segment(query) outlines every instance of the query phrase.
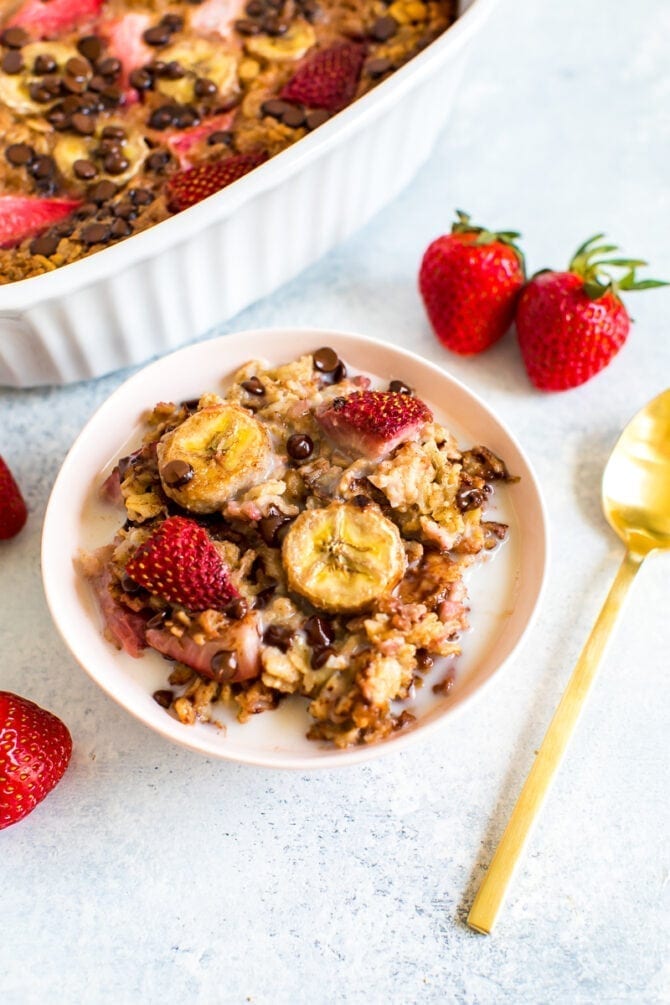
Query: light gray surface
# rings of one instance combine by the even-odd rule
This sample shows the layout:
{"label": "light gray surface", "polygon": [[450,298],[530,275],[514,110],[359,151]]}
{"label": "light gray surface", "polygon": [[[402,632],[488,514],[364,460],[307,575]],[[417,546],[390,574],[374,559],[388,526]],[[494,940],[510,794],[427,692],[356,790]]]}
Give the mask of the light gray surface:
{"label": "light gray surface", "polygon": [[448,227],[454,206],[469,209],[479,222],[523,231],[530,269],[564,264],[580,240],[603,229],[631,254],[649,257],[656,276],[669,277],[668,215],[670,8],[660,0],[544,0],[501,2],[474,55],[449,131],[412,188],[370,226],[295,282],[237,319],[229,329],[297,323],[349,328],[404,344],[441,363],[486,398],[518,435],[536,465],[548,502],[554,549],[543,613],[521,656],[482,700],[425,743],[361,767],[309,776],[236,767],[173,748],[123,713],[73,664],[52,627],[40,589],[39,527],[52,481],[77,430],[124,375],[63,390],[0,393],[0,446],[25,490],[31,513],[25,532],[0,550],[0,634],[7,654],[0,670],[0,686],[26,695],[62,714],[75,735],[74,763],[59,787],[25,822],[2,833],[0,996],[7,1005],[30,1003],[381,1003],[668,1002],[668,808],[667,677],[670,631],[667,610],[669,559],[652,559],[644,571],[493,939],[476,936],[463,926],[467,908],[578,652],[614,574],[621,550],[599,516],[599,473],[619,429],[639,405],[670,383],[670,292],[660,291],[630,297],[636,323],[627,346],[604,374],[581,389],[554,397],[535,393],[526,382],[513,338],[476,360],[455,359],[440,348],[429,332],[414,286],[418,260],[429,240]]}

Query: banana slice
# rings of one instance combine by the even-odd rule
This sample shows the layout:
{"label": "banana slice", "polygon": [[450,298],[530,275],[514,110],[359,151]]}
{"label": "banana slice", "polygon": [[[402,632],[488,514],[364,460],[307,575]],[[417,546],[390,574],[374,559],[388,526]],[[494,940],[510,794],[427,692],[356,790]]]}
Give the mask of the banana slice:
{"label": "banana slice", "polygon": [[[98,125],[95,136],[87,137],[64,134],[57,142],[53,150],[53,156],[61,175],[69,181],[80,184],[74,172],[74,163],[78,160],[89,160],[99,168],[95,181],[106,178],[121,186],[131,179],[141,168],[148,150],[142,134],[137,130],[131,130],[126,123],[106,120]],[[109,126],[120,126],[126,132],[126,138],[121,144],[121,152],[130,165],[122,174],[105,173],[101,160],[95,155],[99,145],[103,128]]]}
{"label": "banana slice", "polygon": [[283,542],[282,561],[287,577],[289,588],[307,598],[315,607],[334,613],[356,613],[364,610],[382,595],[392,590],[403,576],[406,568],[406,557],[398,529],[373,503],[363,509],[351,503],[333,502],[326,508],[303,511],[293,523]]}
{"label": "banana slice", "polygon": [[272,464],[272,446],[268,432],[249,412],[237,405],[225,404],[204,407],[159,440],[157,451],[159,473],[165,493],[185,509],[200,513],[217,512],[235,495],[264,480]]}
{"label": "banana slice", "polygon": [[210,80],[217,85],[219,96],[224,98],[234,95],[238,89],[237,74],[237,61],[234,54],[215,46],[203,39],[193,39],[186,43],[178,43],[161,51],[161,61],[179,63],[186,72],[184,76],[175,80],[159,78],[156,83],[157,90],[179,102],[185,104],[193,101],[195,97],[194,86],[196,79],[203,78]]}
{"label": "banana slice", "polygon": [[20,114],[44,114],[45,110],[61,99],[55,96],[52,102],[38,103],[31,98],[29,90],[32,83],[38,82],[43,78],[32,71],[37,56],[50,56],[56,63],[59,71],[71,57],[75,57],[79,54],[74,46],[56,42],[36,42],[24,46],[21,51],[25,68],[19,74],[7,74],[0,71],[0,104],[4,104]]}
{"label": "banana slice", "polygon": [[262,58],[269,61],[280,62],[291,62],[299,60],[316,43],[316,37],[313,27],[306,22],[295,22],[283,36],[276,37],[265,35],[254,36],[246,40],[245,47],[248,53]]}

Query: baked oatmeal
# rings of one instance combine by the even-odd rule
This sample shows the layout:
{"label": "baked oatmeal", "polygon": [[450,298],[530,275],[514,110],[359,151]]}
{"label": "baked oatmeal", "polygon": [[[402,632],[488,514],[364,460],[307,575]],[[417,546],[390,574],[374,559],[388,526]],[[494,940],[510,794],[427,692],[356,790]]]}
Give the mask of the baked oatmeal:
{"label": "baked oatmeal", "polygon": [[323,124],[426,46],[454,20],[455,0],[245,0],[8,0],[0,13],[0,284],[56,269],[156,224],[231,183]]}
{"label": "baked oatmeal", "polygon": [[103,483],[102,494],[108,504],[122,509],[125,520],[110,544],[79,557],[78,566],[94,588],[109,641],[136,658],[150,648],[172,664],[155,699],[183,723],[215,721],[218,702],[234,708],[241,723],[295,695],[308,699],[309,738],[342,747],[379,741],[413,720],[405,703],[435,665],[439,688],[469,620],[465,570],[504,542],[508,527],[484,518],[497,482],[512,481],[503,461],[482,445],[463,450],[406,383],[395,379],[386,389],[376,389],[367,375],[351,373],[332,348],[324,347],[278,367],[250,360],[222,393],[209,392],[192,401],[158,403],[143,419],[143,441],[133,453],[120,459]]}

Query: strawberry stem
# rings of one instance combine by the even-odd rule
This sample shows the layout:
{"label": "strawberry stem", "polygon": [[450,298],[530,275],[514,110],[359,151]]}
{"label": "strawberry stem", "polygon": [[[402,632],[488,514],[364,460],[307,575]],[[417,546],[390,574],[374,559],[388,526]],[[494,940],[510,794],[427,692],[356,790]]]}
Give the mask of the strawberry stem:
{"label": "strawberry stem", "polygon": [[570,272],[582,278],[584,291],[590,299],[599,299],[609,291],[618,297],[620,291],[635,291],[665,286],[668,282],[652,279],[638,280],[636,270],[647,265],[646,261],[639,259],[632,259],[617,257],[606,257],[619,250],[617,245],[599,243],[606,235],[597,234],[586,241],[577,249],[568,267]]}
{"label": "strawberry stem", "polygon": [[457,220],[452,225],[451,234],[476,234],[476,245],[486,245],[498,242],[511,248],[517,256],[525,279],[526,273],[524,254],[515,242],[521,237],[521,233],[514,231],[505,231],[497,232],[472,224],[470,215],[464,211],[456,209]]}

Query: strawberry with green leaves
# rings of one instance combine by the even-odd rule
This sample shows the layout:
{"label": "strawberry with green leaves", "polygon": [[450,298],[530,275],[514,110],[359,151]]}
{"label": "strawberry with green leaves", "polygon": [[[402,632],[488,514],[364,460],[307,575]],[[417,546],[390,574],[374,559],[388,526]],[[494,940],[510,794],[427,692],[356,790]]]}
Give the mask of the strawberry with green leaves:
{"label": "strawberry with green leaves", "polygon": [[0,691],[0,829],[6,828],[24,818],[42,801],[61,779],[69,763],[72,751],[72,740],[68,729],[58,717],[33,702],[10,692]]}
{"label": "strawberry with green leaves", "polygon": [[529,378],[537,388],[547,391],[567,390],[583,384],[607,366],[626,341],[630,327],[630,315],[618,294],[668,285],[658,280],[637,278],[637,269],[648,264],[641,260],[607,257],[618,250],[616,245],[598,243],[605,235],[599,234],[585,242],[577,251],[565,272],[543,270],[531,278],[519,299],[515,319],[520,349]]}
{"label": "strawberry with green leaves", "polygon": [[474,355],[488,348],[500,339],[511,326],[518,297],[525,281],[524,257],[515,242],[520,235],[515,232],[495,232],[471,224],[469,215],[457,210],[457,217],[450,234],[441,236],[432,242],[424,254],[419,273],[419,287],[429,319],[437,337],[447,349],[462,355]]}

